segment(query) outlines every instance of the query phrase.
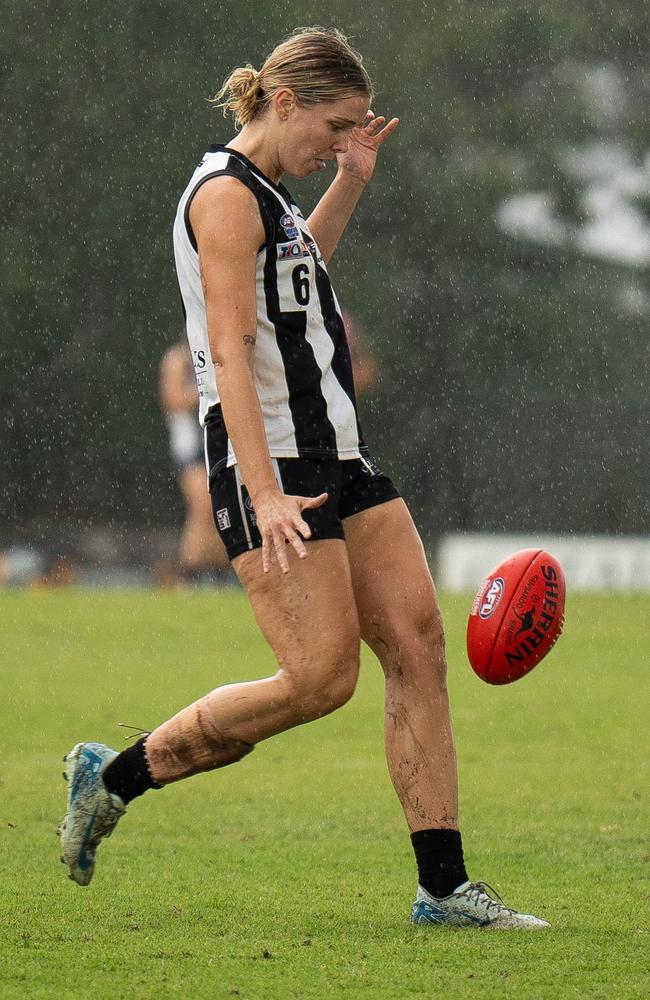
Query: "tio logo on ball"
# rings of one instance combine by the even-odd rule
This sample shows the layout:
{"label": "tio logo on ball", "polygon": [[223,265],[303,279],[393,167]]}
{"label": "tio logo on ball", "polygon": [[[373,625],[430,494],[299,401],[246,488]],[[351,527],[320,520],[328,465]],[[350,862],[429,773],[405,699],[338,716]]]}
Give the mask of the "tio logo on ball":
{"label": "tio logo on ball", "polygon": [[479,616],[484,620],[490,617],[493,612],[498,605],[503,595],[505,586],[503,578],[498,577],[491,581],[483,597],[479,611]]}

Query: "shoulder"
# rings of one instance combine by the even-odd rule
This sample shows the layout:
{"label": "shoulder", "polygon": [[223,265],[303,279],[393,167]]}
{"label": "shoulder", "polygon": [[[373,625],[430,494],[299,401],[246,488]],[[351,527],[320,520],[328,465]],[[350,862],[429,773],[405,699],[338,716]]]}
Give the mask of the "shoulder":
{"label": "shoulder", "polygon": [[221,175],[207,179],[194,196],[190,209],[190,222],[199,244],[207,238],[216,239],[223,244],[236,245],[243,249],[250,247],[256,251],[265,238],[265,231],[256,197],[247,185],[237,178],[229,175]]}
{"label": "shoulder", "polygon": [[193,198],[190,210],[191,222],[212,218],[219,218],[226,215],[234,219],[240,218],[245,221],[250,218],[259,218],[257,200],[249,186],[241,180],[231,175],[222,175],[210,178],[203,183]]}

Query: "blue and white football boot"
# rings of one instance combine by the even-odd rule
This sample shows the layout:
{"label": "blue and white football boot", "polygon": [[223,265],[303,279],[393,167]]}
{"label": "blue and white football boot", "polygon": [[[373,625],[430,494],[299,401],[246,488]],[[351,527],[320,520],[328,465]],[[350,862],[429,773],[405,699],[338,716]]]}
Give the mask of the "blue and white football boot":
{"label": "blue and white football boot", "polygon": [[120,797],[109,792],[104,785],[103,772],[118,753],[101,743],[77,743],[65,757],[66,769],[64,776],[68,783],[67,812],[58,830],[62,852],[61,861],[69,867],[71,879],[84,886],[89,884],[94,874],[96,850],[101,840],[110,835],[126,808]]}
{"label": "blue and white football boot", "polygon": [[494,890],[486,883],[481,881],[472,883],[468,881],[460,886],[450,895],[441,899],[433,897],[419,885],[411,911],[411,922],[415,924],[435,924],[453,927],[476,927],[490,929],[542,929],[550,926],[548,922],[534,916],[517,912],[508,907],[499,899],[492,898],[486,890],[496,894]]}

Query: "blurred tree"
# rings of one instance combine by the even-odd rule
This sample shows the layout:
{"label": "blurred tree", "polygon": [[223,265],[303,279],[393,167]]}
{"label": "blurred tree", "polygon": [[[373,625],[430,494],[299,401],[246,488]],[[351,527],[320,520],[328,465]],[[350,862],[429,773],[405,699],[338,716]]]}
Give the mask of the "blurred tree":
{"label": "blurred tree", "polygon": [[[649,176],[648,59],[650,16],[645,3],[614,9],[604,4],[422,3],[406,8],[387,5],[373,17],[332,0],[327,18],[353,37],[378,85],[377,109],[402,120],[331,268],[340,299],[364,322],[382,360],[382,384],[363,417],[374,449],[408,496],[428,534],[450,529],[648,531],[648,263],[590,253],[583,243],[599,179],[567,166],[567,155],[594,144],[626,150],[640,178]],[[2,170],[4,269],[1,382],[4,415],[0,461],[6,530],[25,521],[61,519],[149,525],[172,522],[179,514],[156,395],[156,366],[165,347],[177,337],[181,321],[171,253],[170,226],[179,192],[209,142],[229,139],[233,129],[204,103],[232,67],[249,60],[258,65],[277,40],[297,25],[321,21],[322,5],[281,2],[268,9],[241,1],[183,6],[167,0],[132,0],[116,9],[92,0],[80,3],[14,1],[3,10],[3,93],[7,114]],[[307,209],[327,182],[321,177],[291,188]],[[650,191],[638,181],[633,206],[647,218]],[[546,226],[536,223],[529,194],[540,195]],[[607,190],[620,189],[612,167]],[[520,230],[502,222],[508,212]]]}

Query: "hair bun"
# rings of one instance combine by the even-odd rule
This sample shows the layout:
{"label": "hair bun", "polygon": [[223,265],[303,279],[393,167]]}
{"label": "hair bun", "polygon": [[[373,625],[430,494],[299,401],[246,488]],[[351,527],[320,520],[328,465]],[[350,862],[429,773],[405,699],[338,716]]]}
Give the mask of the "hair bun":
{"label": "hair bun", "polygon": [[373,87],[360,55],[352,49],[346,39],[337,29],[300,28],[277,46],[264,62],[261,70],[257,70],[249,63],[234,70],[211,102],[213,106],[222,108],[224,116],[232,114],[238,130],[266,111],[274,94],[282,87],[291,88],[302,106],[309,107],[316,103],[333,101],[361,94],[372,100]]}

